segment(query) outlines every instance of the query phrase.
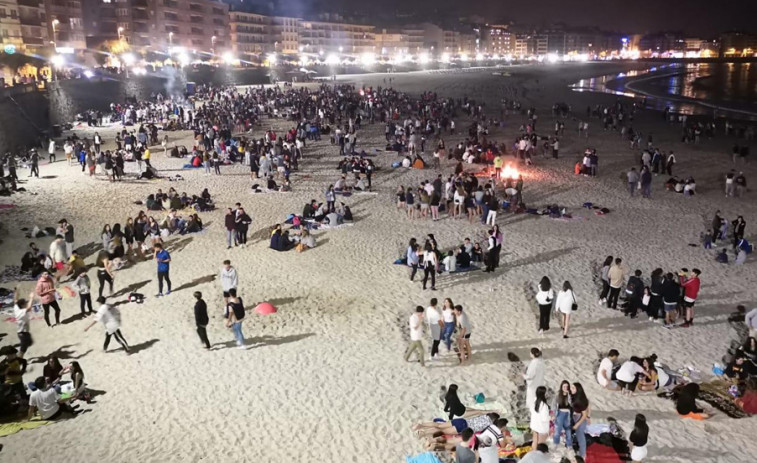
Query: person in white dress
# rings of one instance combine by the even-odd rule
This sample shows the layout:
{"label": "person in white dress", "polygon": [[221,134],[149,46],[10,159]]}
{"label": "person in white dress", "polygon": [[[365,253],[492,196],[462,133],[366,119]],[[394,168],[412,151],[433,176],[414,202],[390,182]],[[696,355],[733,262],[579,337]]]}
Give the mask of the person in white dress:
{"label": "person in white dress", "polygon": [[572,287],[569,281],[564,281],[562,288],[558,293],[555,305],[555,310],[561,318],[563,330],[563,338],[568,339],[568,333],[573,304],[577,304]]}
{"label": "person in white dress", "polygon": [[550,421],[550,410],[546,400],[546,386],[539,386],[535,392],[535,403],[529,408],[530,414],[530,425],[533,435],[532,446],[547,442],[546,441],[549,433]]}
{"label": "person in white dress", "polygon": [[530,354],[532,359],[529,363],[523,376],[526,382],[527,387],[526,402],[526,406],[529,410],[533,408],[536,397],[536,392],[539,387],[545,386],[545,367],[542,357],[541,359],[542,353],[538,348],[532,348]]}

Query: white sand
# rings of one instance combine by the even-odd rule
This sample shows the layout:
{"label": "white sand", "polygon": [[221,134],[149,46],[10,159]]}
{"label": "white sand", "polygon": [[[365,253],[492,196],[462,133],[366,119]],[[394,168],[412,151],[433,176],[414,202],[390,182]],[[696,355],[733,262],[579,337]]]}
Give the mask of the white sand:
{"label": "white sand", "polygon": [[[629,199],[620,175],[635,162],[635,153],[614,133],[600,134],[598,120],[591,120],[591,143],[600,153],[600,178],[573,177],[571,167],[587,142],[577,139],[574,122],[568,122],[559,161],[540,161],[526,175],[524,199],[530,206],[559,203],[587,220],[567,222],[500,213],[498,221],[505,233],[501,268],[493,275],[478,272],[440,278],[434,293],[408,281],[406,268],[391,265],[411,237],[434,233],[443,248],[458,244],[467,236],[481,241],[485,228],[462,220],[409,221],[395,209],[394,190],[434,176],[434,171],[391,170],[392,154],[374,158],[382,169],[373,180],[378,196],[358,195],[347,198],[358,220],[353,228],[317,232],[318,247],[301,255],[268,250],[268,229],[312,199],[323,200],[323,189],[337,178],[337,151],[326,139],[306,149],[302,172],[293,175],[293,194],[252,195],[246,166],[225,167],[221,177],[177,170],[186,161],[166,158],[156,149],[152,161],[165,174],[180,174],[187,180],[115,183],[91,179],[63,162],[41,166],[41,174],[57,177],[27,182],[29,192],[0,200],[18,207],[0,214],[11,233],[3,240],[0,264],[17,264],[28,242],[20,227],[53,226],[63,216],[76,227],[77,246],[98,241],[103,223],[122,223],[143,208],[132,203],[161,188],[196,194],[207,186],[220,208],[202,216],[210,231],[176,239],[171,275],[176,293],[158,300],[154,262],[145,262],[117,273],[115,291],[134,285],[148,297],[144,305],[122,305],[124,335],[131,345],[143,347],[129,357],[119,350],[102,354],[102,327],[83,332],[86,321],[76,321],[49,330],[40,319],[32,323],[33,346],[27,357],[44,356],[64,345],[64,363],[78,357],[90,388],[104,391],[81,417],[1,439],[4,461],[135,461],[320,461],[365,462],[398,461],[423,449],[409,429],[414,422],[444,415],[437,397],[440,385],[456,382],[465,396],[479,392],[512,407],[517,386],[507,354],[512,351],[525,361],[532,346],[544,348],[548,383],[555,388],[563,378],[584,383],[596,421],[615,416],[629,433],[635,413],[645,413],[650,423],[649,460],[657,462],[746,462],[757,452],[754,419],[734,420],[720,414],[706,423],[680,420],[671,402],[648,395],[625,398],[597,387],[591,365],[599,352],[618,347],[622,357],[655,353],[670,366],[693,365],[706,372],[723,354],[735,334],[725,319],[738,303],[752,303],[757,272],[752,262],[740,268],[715,264],[712,253],[691,246],[719,208],[730,221],[743,213],[750,233],[756,210],[751,193],[746,199],[724,199],[719,180],[729,167],[730,140],[721,138],[694,146],[680,144],[679,127],[661,126],[657,115],[649,115],[634,124],[663,148],[676,150],[678,173],[695,175],[701,195],[689,199],[662,190],[663,175],[655,179],[652,200]],[[646,279],[653,268],[702,268],[702,284],[695,327],[670,331],[643,319],[631,320],[597,305],[591,269],[608,254],[623,257],[631,269],[640,268]],[[563,87],[583,76],[603,74],[611,66],[589,65],[556,69],[518,68],[511,78],[491,76],[491,72],[392,76],[396,87],[413,92],[432,88],[444,96],[498,97],[505,81],[528,88],[529,103],[539,108],[541,128],[551,128],[551,103],[567,100],[581,116],[588,102],[612,103],[614,96],[569,93]],[[468,311],[473,323],[474,362],[459,369],[450,357],[425,369],[403,362],[408,317],[416,304],[426,305],[430,297],[450,297]],[[580,304],[569,340],[560,338],[556,323],[545,338],[537,336],[535,307],[530,304],[530,290],[546,274],[557,284],[570,279]],[[214,276],[228,257],[240,273],[241,296],[249,306],[266,299],[279,307],[279,314],[264,318],[249,313],[243,330],[252,347],[248,350],[227,349],[234,337],[223,325],[220,284]],[[251,247],[226,251],[223,222],[225,208],[240,200],[253,218]],[[229,343],[222,349],[205,352],[194,330],[192,291],[201,290],[209,304],[211,343]],[[359,147],[383,147],[383,126],[378,124],[360,131]],[[496,140],[512,140],[522,119],[510,115],[507,128],[494,132]],[[614,210],[601,218],[580,207],[587,200]],[[63,320],[78,313],[78,299],[63,300]],[[6,342],[15,342],[15,324],[0,323]],[[42,372],[42,365],[34,362],[24,380],[30,381]],[[384,76],[363,76],[355,82],[380,84]],[[747,179],[755,179],[755,167],[747,166]],[[50,239],[36,239],[41,249],[47,249]],[[460,118],[457,131],[464,132],[466,123]],[[194,279],[206,281],[186,289]],[[446,140],[450,149],[459,136]]]}

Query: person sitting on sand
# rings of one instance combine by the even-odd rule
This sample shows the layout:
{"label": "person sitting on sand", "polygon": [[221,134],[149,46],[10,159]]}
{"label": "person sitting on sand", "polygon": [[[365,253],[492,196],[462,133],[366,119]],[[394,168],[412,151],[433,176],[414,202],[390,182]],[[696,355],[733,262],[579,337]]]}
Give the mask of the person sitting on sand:
{"label": "person sitting on sand", "polygon": [[347,184],[346,176],[342,174],[341,178],[336,181],[333,188],[335,192],[338,192],[349,191],[349,187]]}
{"label": "person sitting on sand", "polygon": [[693,177],[689,177],[686,181],[684,186],[683,191],[684,196],[692,196],[696,194],[696,185],[695,181]]}
{"label": "person sitting on sand", "polygon": [[203,227],[202,221],[197,213],[190,215],[189,220],[186,225],[185,229],[185,233],[196,233],[202,231]]}
{"label": "person sitting on sand", "polygon": [[36,389],[29,397],[29,406],[28,417],[30,421],[38,412],[41,418],[48,421],[58,419],[64,412],[75,415],[76,411],[61,399],[59,393],[46,381],[45,377],[41,376],[34,381]]}
{"label": "person sitting on sand", "polygon": [[697,420],[703,420],[709,418],[710,414],[704,413],[703,409],[696,406],[696,399],[699,393],[700,388],[699,384],[692,382],[680,387],[678,390],[678,396],[676,400],[676,412],[683,418],[689,418]]}
{"label": "person sitting on sand", "polygon": [[620,353],[615,349],[610,349],[608,356],[601,361],[597,374],[597,383],[604,388],[610,390],[619,390],[619,386],[612,378],[616,363]]}
{"label": "person sitting on sand", "polygon": [[267,189],[270,191],[278,191],[278,186],[274,180],[273,176],[269,174],[267,181]]}
{"label": "person sitting on sand", "polygon": [[299,242],[296,247],[297,252],[304,252],[305,250],[314,248],[316,245],[316,241],[314,236],[307,230],[303,229],[301,233]]}
{"label": "person sitting on sand", "polygon": [[724,379],[735,384],[740,385],[747,379],[748,375],[745,365],[746,360],[743,354],[737,352],[733,360],[729,363],[724,371],[723,376]]}
{"label": "person sitting on sand", "polygon": [[277,224],[272,232],[270,242],[270,248],[279,251],[287,251],[293,248],[293,243],[289,240],[288,232],[283,232],[281,224]]}

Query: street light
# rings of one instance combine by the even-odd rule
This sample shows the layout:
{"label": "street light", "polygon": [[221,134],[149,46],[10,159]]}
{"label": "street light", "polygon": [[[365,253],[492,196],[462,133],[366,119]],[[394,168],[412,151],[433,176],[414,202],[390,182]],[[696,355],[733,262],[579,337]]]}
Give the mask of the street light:
{"label": "street light", "polygon": [[215,35],[211,37],[211,54],[214,55],[215,53],[215,45],[217,37]]}
{"label": "street light", "polygon": [[53,80],[55,81],[59,80],[57,78],[56,68],[61,67],[65,62],[65,58],[61,55],[57,54],[53,56],[52,56],[50,61],[52,66]]}
{"label": "street light", "polygon": [[59,19],[55,19],[51,22],[53,33],[53,42],[54,48],[57,48],[57,27],[60,23]]}
{"label": "street light", "polygon": [[170,53],[172,46],[172,38],[174,33],[173,32],[169,32],[169,53]]}
{"label": "street light", "polygon": [[123,34],[124,28],[122,27],[118,27],[117,32],[118,33],[118,37],[119,41],[123,39]]}

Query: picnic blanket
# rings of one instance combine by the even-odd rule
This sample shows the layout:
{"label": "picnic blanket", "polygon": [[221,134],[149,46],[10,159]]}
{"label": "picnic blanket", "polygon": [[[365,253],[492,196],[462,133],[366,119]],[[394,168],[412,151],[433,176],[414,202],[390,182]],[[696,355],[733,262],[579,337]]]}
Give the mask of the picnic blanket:
{"label": "picnic blanket", "polygon": [[317,228],[324,229],[339,229],[354,226],[354,223],[343,223],[342,224],[334,225],[326,224],[322,224]]}
{"label": "picnic blanket", "polygon": [[182,167],[182,169],[186,170],[195,169],[199,169],[204,167],[203,165],[197,166],[191,165],[193,164],[184,164]]}
{"label": "picnic blanket", "polygon": [[0,283],[6,283],[20,281],[34,281],[37,279],[26,273],[22,273],[20,266],[13,265],[9,265],[4,269],[0,273]]}
{"label": "picnic blanket", "polygon": [[410,456],[406,457],[406,463],[442,463],[440,459],[431,452],[424,452],[424,453],[411,457]]}
{"label": "picnic blanket", "polygon": [[[720,379],[715,379],[710,381],[699,383],[700,389],[697,399],[703,401],[732,418],[736,419],[745,418],[750,416],[734,402],[733,398],[728,392],[728,387],[731,385]],[[658,397],[676,400],[678,396],[678,391],[674,389],[668,392],[662,392],[657,394]]]}
{"label": "picnic blanket", "polygon": [[472,265],[468,266],[470,267],[457,267],[455,271],[453,272],[445,272],[451,275],[462,273],[466,273],[471,271],[480,270],[480,267]]}
{"label": "picnic blanket", "polygon": [[39,419],[33,419],[29,421],[22,421],[0,424],[0,437],[3,437],[14,434],[22,430],[31,429],[35,429],[42,426],[52,423],[52,421],[48,421]]}

